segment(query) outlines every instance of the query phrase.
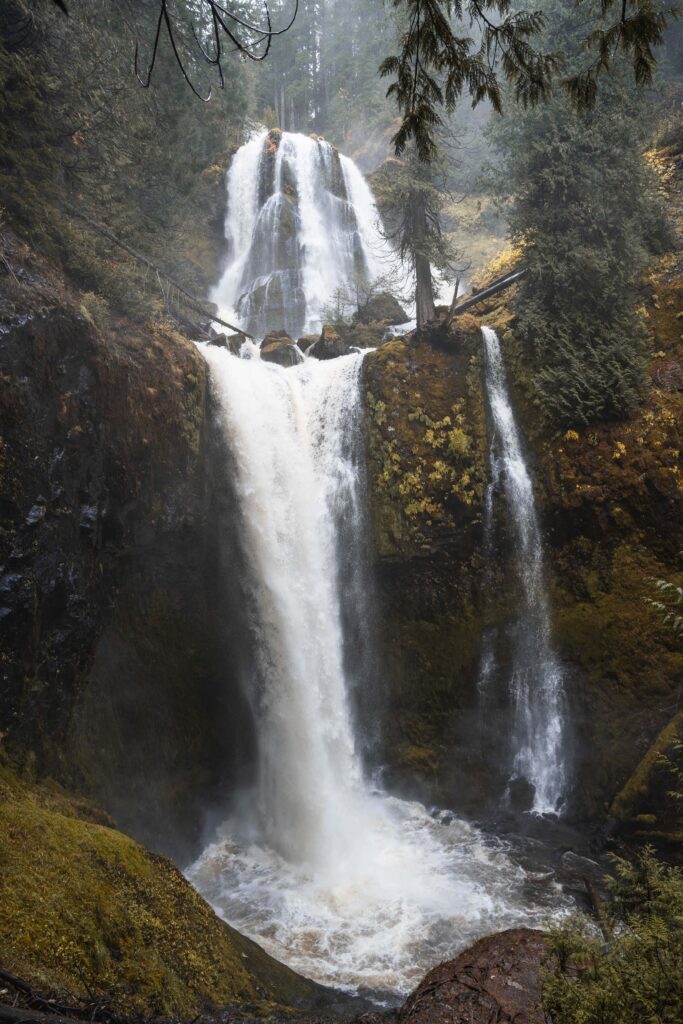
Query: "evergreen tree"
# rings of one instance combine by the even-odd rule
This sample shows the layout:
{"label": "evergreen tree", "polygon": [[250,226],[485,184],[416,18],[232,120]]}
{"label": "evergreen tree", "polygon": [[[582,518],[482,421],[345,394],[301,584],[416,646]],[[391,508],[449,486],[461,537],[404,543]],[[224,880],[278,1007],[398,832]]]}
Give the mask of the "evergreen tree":
{"label": "evergreen tree", "polygon": [[447,167],[443,159],[426,163],[420,160],[412,148],[407,159],[387,161],[373,177],[373,185],[378,205],[384,219],[387,237],[397,250],[404,265],[413,277],[417,324],[420,329],[436,318],[432,268],[447,277],[453,275],[458,255],[442,231],[441,218],[443,208],[450,195],[446,182]]}
{"label": "evergreen tree", "polygon": [[[384,59],[379,72],[394,79],[388,89],[401,110],[402,122],[393,139],[398,155],[412,139],[421,160],[429,160],[436,152],[435,131],[442,122],[441,111],[452,112],[461,96],[468,95],[474,104],[487,99],[500,112],[503,84],[512,85],[516,99],[531,106],[548,95],[553,79],[559,76],[577,109],[590,109],[596,101],[598,76],[622,58],[631,65],[637,85],[650,85],[656,63],[655,48],[663,42],[668,22],[677,12],[651,0],[592,0],[580,10],[581,25],[579,33],[573,33],[574,52],[582,56],[568,72],[560,53],[543,49],[540,33],[546,23],[545,11],[512,5],[511,0],[392,0],[401,20],[402,32],[398,53]],[[553,48],[566,44],[564,36],[554,36]]]}
{"label": "evergreen tree", "polygon": [[[636,312],[638,283],[650,254],[666,245],[667,236],[655,178],[643,155],[647,137],[643,98],[617,70],[604,84],[592,110],[577,110],[564,93],[556,92],[545,104],[496,120],[491,135],[503,159],[497,182],[499,194],[510,198],[507,207],[512,242],[522,247],[528,271],[519,305],[519,333],[535,355],[535,387],[546,414],[558,425],[579,425],[628,414],[642,398],[647,350],[644,329]],[[557,6],[548,30],[576,38],[578,15],[570,4]]]}

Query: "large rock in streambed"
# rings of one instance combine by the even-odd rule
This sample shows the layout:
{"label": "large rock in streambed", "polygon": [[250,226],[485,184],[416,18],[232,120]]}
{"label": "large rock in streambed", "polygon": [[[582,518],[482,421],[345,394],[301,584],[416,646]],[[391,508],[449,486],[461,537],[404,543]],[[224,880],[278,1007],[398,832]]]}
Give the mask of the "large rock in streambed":
{"label": "large rock in streambed", "polygon": [[409,320],[409,316],[394,296],[388,292],[382,292],[370,298],[359,310],[353,319],[361,324],[382,323],[387,326],[403,324]]}
{"label": "large rock in streambed", "polygon": [[301,351],[290,336],[285,331],[275,331],[268,334],[263,341],[260,349],[261,359],[285,367],[289,367],[297,365],[303,361],[303,356]]}
{"label": "large rock in streambed", "polygon": [[309,335],[304,335],[297,340],[297,345],[302,352],[306,352],[318,341],[318,334],[307,334]]}
{"label": "large rock in streambed", "polygon": [[321,360],[328,360],[349,354],[352,348],[346,340],[342,338],[334,326],[328,324],[323,326],[320,338],[308,349],[309,355]]}
{"label": "large rock in streambed", "polygon": [[453,960],[442,964],[430,972],[403,1005],[397,1016],[398,1024],[466,1024],[544,1024],[546,1019],[541,1005],[543,972],[549,956],[546,940],[542,932],[521,928],[508,930],[484,938]]}
{"label": "large rock in streambed", "polygon": [[213,337],[206,343],[211,346],[224,348],[233,354],[238,356],[243,343],[246,339],[245,335],[241,333],[236,333],[230,334],[213,332]]}

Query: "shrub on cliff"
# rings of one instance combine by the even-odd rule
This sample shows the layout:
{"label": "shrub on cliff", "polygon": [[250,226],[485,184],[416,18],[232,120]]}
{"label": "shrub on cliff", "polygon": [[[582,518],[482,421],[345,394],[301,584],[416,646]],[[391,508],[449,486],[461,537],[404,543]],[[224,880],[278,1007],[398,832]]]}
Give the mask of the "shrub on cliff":
{"label": "shrub on cliff", "polygon": [[609,884],[610,893],[603,927],[607,937],[604,941],[581,924],[571,923],[556,931],[551,941],[555,967],[544,987],[544,1008],[554,1024],[673,1024],[683,1019],[683,873],[680,868],[666,866],[656,860],[651,849],[647,848],[632,862],[615,857],[615,873]]}

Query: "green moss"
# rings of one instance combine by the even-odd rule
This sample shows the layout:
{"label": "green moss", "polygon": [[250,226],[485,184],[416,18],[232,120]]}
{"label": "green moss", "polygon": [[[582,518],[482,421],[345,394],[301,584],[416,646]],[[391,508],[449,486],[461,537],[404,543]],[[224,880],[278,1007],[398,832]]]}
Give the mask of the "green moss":
{"label": "green moss", "polygon": [[412,552],[429,547],[442,532],[456,530],[465,509],[465,519],[480,512],[486,477],[484,415],[480,381],[468,373],[470,361],[477,362],[475,352],[480,340],[476,331],[464,346],[456,347],[450,357],[425,344],[415,348],[404,338],[386,344],[367,358],[365,374],[368,436],[376,545],[381,556]]}
{"label": "green moss", "polygon": [[649,796],[653,773],[659,766],[660,758],[670,750],[675,741],[683,737],[683,711],[681,711],[664,727],[630,776],[626,784],[615,797],[610,807],[610,815],[623,822],[635,816],[636,823],[651,829],[657,822],[656,814],[636,814],[637,807]]}
{"label": "green moss", "polygon": [[272,1011],[274,1003],[293,1003],[312,987],[220,921],[169,860],[152,854],[113,828],[97,822],[98,811],[55,788],[36,787],[21,780],[4,764],[0,768],[0,944],[3,967],[43,990],[87,996],[86,984],[94,992],[105,995],[119,1013],[189,1018],[213,1005],[249,1002],[257,1015]]}

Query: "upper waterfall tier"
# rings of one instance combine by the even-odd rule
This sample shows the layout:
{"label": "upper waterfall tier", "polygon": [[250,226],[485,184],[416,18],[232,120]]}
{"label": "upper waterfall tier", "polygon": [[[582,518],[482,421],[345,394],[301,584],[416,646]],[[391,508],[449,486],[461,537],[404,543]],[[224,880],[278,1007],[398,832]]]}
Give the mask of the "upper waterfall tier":
{"label": "upper waterfall tier", "polygon": [[390,271],[394,255],[381,233],[378,214],[369,187],[355,164],[321,139],[278,131],[260,132],[236,152],[227,175],[228,206],[225,229],[230,261],[211,297],[226,317],[234,317],[247,332],[262,339],[270,330],[284,330],[294,338],[320,329],[325,305],[344,303],[356,290]]}

